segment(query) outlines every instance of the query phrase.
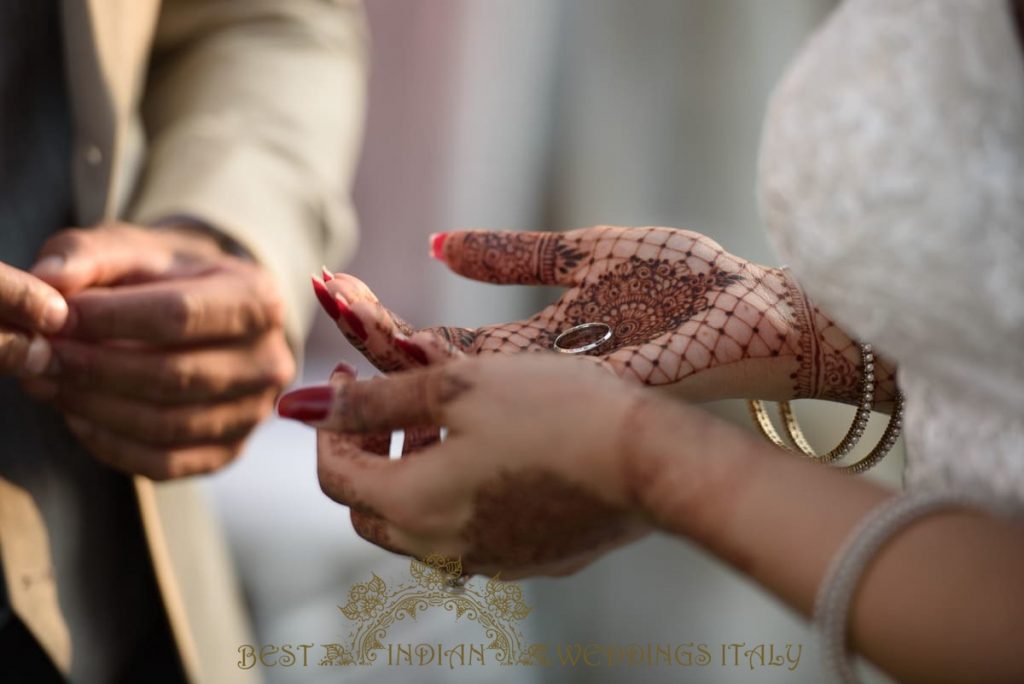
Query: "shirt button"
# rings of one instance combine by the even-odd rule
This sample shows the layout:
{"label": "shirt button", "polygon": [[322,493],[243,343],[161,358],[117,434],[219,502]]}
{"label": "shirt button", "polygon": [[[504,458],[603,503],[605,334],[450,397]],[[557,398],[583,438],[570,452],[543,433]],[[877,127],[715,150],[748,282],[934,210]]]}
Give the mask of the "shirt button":
{"label": "shirt button", "polygon": [[99,146],[92,144],[87,144],[84,149],[84,158],[87,164],[91,166],[97,166],[103,162],[103,153]]}

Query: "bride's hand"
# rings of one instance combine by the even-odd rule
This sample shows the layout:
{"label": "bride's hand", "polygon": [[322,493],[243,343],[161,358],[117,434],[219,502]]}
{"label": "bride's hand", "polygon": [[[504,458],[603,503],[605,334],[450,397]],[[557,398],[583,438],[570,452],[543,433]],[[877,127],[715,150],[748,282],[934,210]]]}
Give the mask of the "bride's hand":
{"label": "bride's hand", "polygon": [[[731,255],[713,240],[691,231],[659,227],[634,228],[602,226],[561,233],[534,232],[460,231],[433,236],[432,254],[460,275],[489,283],[560,286],[566,288],[559,300],[527,319],[473,329],[440,327],[416,330],[382,306],[366,285],[350,275],[325,273],[324,282],[314,281],[319,299],[345,336],[379,369],[389,371],[432,363],[465,354],[549,350],[559,333],[582,323],[599,322],[611,326],[612,338],[590,354],[593,359],[626,379],[654,386],[687,382],[691,397],[706,399],[730,396],[787,397],[800,394],[797,377],[800,333],[793,318],[792,285],[783,273]],[[767,367],[705,375],[696,382],[699,373],[752,359]]]}
{"label": "bride's hand", "polygon": [[[579,360],[542,354],[511,357],[469,358],[357,382],[349,370],[336,371],[329,386],[300,389],[284,396],[278,408],[282,416],[302,420],[318,428],[318,476],[324,493],[350,508],[353,526],[361,536],[389,550],[421,558],[436,553],[462,560],[465,571],[507,577],[572,572],[612,547],[628,542],[649,530],[631,490],[632,441],[638,439],[634,412],[671,402],[642,392]],[[396,461],[379,457],[390,430],[404,428],[407,434],[447,425],[448,439]]]}

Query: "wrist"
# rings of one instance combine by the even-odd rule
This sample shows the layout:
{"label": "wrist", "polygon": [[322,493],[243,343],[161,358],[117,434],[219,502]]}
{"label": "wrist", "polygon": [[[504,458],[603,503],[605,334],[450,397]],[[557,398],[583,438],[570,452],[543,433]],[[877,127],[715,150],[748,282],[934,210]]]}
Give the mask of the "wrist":
{"label": "wrist", "polygon": [[[754,398],[780,400],[793,399],[795,374],[803,358],[799,350],[801,323],[795,318],[796,309],[791,305],[792,291],[782,270],[747,262],[743,266],[743,287],[719,296],[710,310],[690,334],[696,351],[708,350],[705,364],[693,363],[694,370],[679,383],[677,393],[690,400],[699,401],[728,398]],[[691,361],[690,347],[684,353],[685,361]]]}
{"label": "wrist", "polygon": [[[798,351],[796,369],[791,373],[792,387],[792,398],[814,398],[853,404],[861,403],[861,381],[864,374],[859,341],[853,339],[827,314],[813,303],[787,268],[780,271],[786,283],[792,344]],[[875,382],[874,403],[876,409],[891,406],[896,393],[894,365],[875,353]]]}
{"label": "wrist", "polygon": [[650,525],[668,533],[684,536],[713,549],[729,516],[729,507],[756,474],[758,460],[752,457],[761,444],[748,433],[693,405],[648,393],[634,401],[624,419],[624,442],[619,451],[624,457],[623,478],[636,513]]}
{"label": "wrist", "polygon": [[186,216],[171,216],[152,224],[148,227],[153,230],[168,233],[185,241],[185,244],[194,246],[208,252],[214,250],[218,253],[234,256],[246,259],[251,259],[249,252],[237,242],[221,231],[202,221]]}

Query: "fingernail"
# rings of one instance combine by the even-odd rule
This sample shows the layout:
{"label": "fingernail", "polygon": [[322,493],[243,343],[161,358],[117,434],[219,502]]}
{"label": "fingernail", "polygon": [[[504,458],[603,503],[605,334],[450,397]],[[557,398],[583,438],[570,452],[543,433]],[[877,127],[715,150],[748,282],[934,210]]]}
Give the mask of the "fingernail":
{"label": "fingernail", "polygon": [[279,416],[305,422],[317,422],[323,420],[329,415],[335,391],[329,386],[315,386],[300,389],[288,393],[281,397],[277,409]]}
{"label": "fingernail", "polygon": [[40,335],[35,335],[30,343],[25,357],[24,368],[25,373],[30,376],[39,376],[45,371],[50,363],[52,355],[52,349],[48,341]]}
{"label": "fingernail", "polygon": [[322,278],[325,283],[333,280],[334,276],[332,272],[327,269],[326,265],[322,265]]}
{"label": "fingernail", "polygon": [[66,262],[64,257],[60,255],[50,255],[42,259],[33,266],[31,270],[32,274],[44,280],[51,280],[59,277],[64,268]]}
{"label": "fingernail", "polygon": [[43,332],[50,333],[55,333],[61,330],[64,326],[67,320],[69,312],[69,308],[66,301],[62,298],[53,297],[47,304],[43,313]]}
{"label": "fingernail", "polygon": [[357,370],[351,365],[343,361],[338,363],[332,371],[332,375],[339,374],[343,374],[353,379],[357,378]]}
{"label": "fingernail", "polygon": [[311,280],[316,296],[325,312],[334,320],[337,320],[341,312],[338,307],[336,300],[322,281],[315,276],[312,276]]}
{"label": "fingernail", "polygon": [[422,365],[428,365],[428,359],[424,350],[416,344],[403,337],[395,336],[394,339],[395,344],[409,356]]}
{"label": "fingernail", "polygon": [[365,328],[362,322],[354,313],[340,294],[336,294],[335,299],[335,305],[340,315],[345,321],[354,334],[361,340],[365,341],[369,338]]}
{"label": "fingernail", "polygon": [[445,232],[431,234],[429,238],[430,248],[430,256],[436,260],[445,262],[443,250],[444,244],[449,234],[450,233]]}

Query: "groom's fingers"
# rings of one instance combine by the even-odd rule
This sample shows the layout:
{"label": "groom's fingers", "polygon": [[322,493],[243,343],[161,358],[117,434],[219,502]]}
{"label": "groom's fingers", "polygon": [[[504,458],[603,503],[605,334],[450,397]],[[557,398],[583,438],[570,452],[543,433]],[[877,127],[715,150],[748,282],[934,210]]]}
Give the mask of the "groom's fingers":
{"label": "groom's fingers", "polygon": [[431,236],[431,255],[446,264],[452,271],[471,279],[498,284],[543,285],[571,286],[576,284],[576,274],[590,258],[588,242],[576,232],[570,233],[471,230],[440,233]]}

